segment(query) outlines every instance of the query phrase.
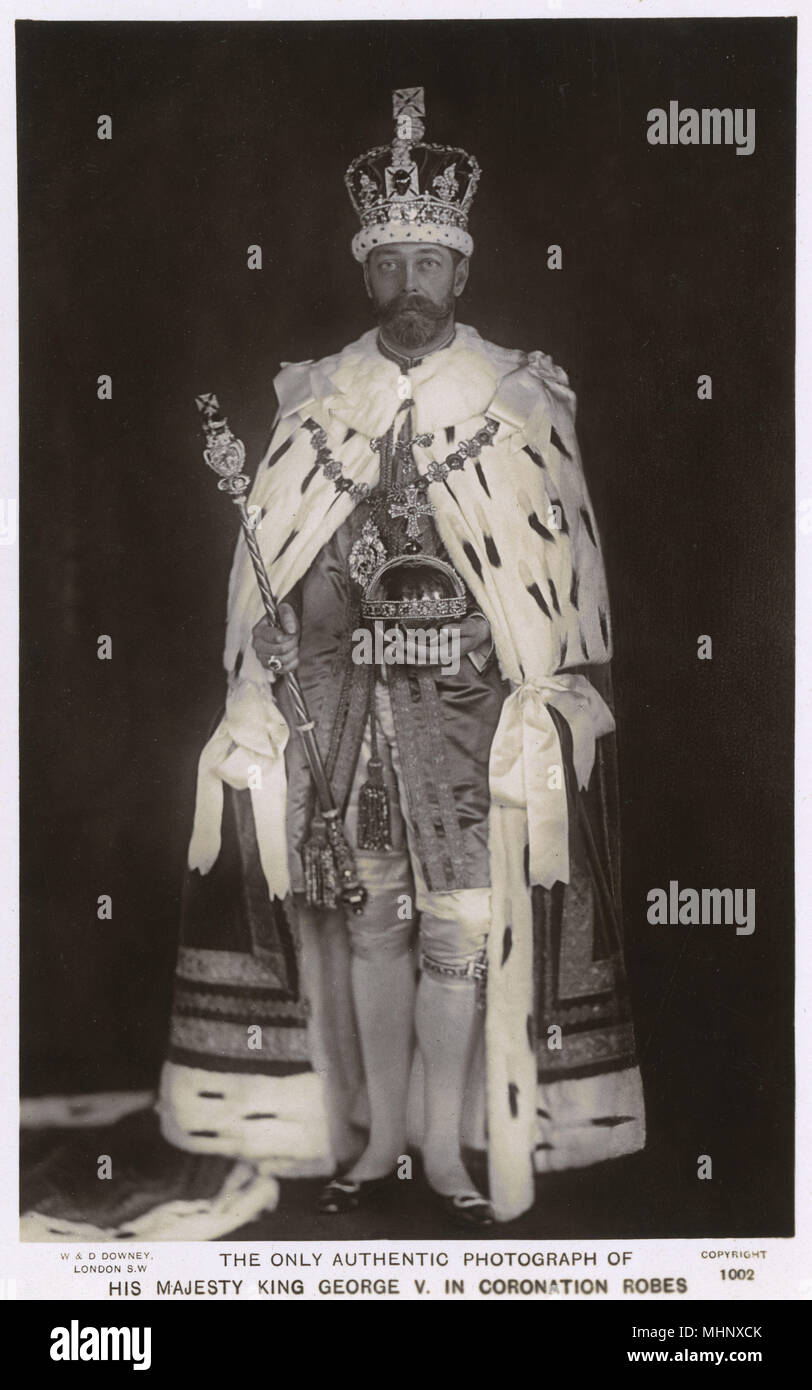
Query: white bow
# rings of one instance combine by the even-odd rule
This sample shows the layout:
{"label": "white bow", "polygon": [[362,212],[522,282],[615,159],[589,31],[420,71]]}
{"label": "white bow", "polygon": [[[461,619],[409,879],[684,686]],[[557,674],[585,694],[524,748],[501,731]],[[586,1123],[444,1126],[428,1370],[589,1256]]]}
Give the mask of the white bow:
{"label": "white bow", "polygon": [[562,675],[521,682],[504,702],[491,750],[489,776],[492,799],[499,805],[526,809],[530,882],[549,888],[557,881],[569,882],[568,814],[562,752],[556,728],[548,707],[552,705],[564,716],[572,732],[574,766],[579,787],[587,787],[594,763],[596,738],[615,729],[615,722],[610,709],[584,675]]}
{"label": "white bow", "polygon": [[197,793],[194,824],[188,855],[189,867],[207,874],[220,852],[223,803],[223,782],[237,789],[250,789],[260,859],[271,896],[284,897],[290,889],[286,841],[286,808],[287,786],[284,752],[289,736],[288,725],[273,699],[268,685],[244,679],[235,682],[229,691],[224,718],[202,751],[198,766]]}

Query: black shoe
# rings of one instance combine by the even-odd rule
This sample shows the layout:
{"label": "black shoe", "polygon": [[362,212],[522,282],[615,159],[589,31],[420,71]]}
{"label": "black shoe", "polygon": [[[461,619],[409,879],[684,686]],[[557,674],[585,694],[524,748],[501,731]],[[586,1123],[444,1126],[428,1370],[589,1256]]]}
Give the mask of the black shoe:
{"label": "black shoe", "polygon": [[380,1178],[357,1181],[347,1178],[337,1177],[331,1180],[322,1190],[317,1200],[317,1211],[326,1214],[343,1214],[357,1209],[366,1198],[390,1185],[397,1175],[393,1172]]}
{"label": "black shoe", "polygon": [[495,1223],[495,1217],[490,1202],[475,1190],[466,1190],[449,1196],[434,1192],[434,1195],[444,1213],[457,1225],[480,1228],[489,1227]]}

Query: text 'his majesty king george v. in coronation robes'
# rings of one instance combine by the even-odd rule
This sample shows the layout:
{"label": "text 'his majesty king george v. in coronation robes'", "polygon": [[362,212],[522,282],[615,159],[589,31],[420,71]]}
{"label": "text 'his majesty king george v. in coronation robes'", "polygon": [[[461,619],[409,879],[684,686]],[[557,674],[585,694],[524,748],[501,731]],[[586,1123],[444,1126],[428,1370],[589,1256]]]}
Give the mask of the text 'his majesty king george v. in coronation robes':
{"label": "text 'his majesty king george v. in coronation robes'", "polygon": [[[299,671],[320,748],[352,836],[350,808],[380,677],[351,663],[352,635],[359,623],[359,564],[384,473],[408,467],[423,550],[454,570],[491,629],[495,659],[483,667],[464,659],[458,673],[391,667],[386,681],[405,810],[414,829],[414,852],[423,881],[446,891],[489,885],[490,913],[482,971],[484,1026],[468,1089],[466,1141],[487,1151],[493,1209],[507,1220],[533,1203],[533,1173],[584,1165],[635,1151],[644,1144],[643,1101],[628,1000],[620,930],[617,812],[610,685],[610,617],[598,532],[586,488],[574,428],[575,400],[564,373],[544,353],[503,350],[459,323],[451,342],[411,366],[404,400],[403,367],[382,352],[375,330],[326,359],[285,366],[275,380],[278,416],[250,498],[262,519],[256,534],[275,594],[293,605],[302,623]],[[231,574],[225,658],[229,684],[224,713],[200,760],[169,1056],[162,1077],[160,1109],[165,1137],[188,1151],[253,1158],[283,1177],[333,1172],[347,1115],[363,1124],[363,1075],[336,1074],[348,1010],[326,996],[319,971],[320,913],[303,905],[300,851],[315,807],[308,771],[294,736],[282,686],[270,684],[250,641],[263,609],[242,539]],[[463,151],[421,144],[412,124],[348,170],[348,185],[362,223],[353,248],[359,261],[372,245],[425,240],[470,255],[466,216],[479,173]],[[245,1046],[251,1025],[258,1025],[258,1046]]]}

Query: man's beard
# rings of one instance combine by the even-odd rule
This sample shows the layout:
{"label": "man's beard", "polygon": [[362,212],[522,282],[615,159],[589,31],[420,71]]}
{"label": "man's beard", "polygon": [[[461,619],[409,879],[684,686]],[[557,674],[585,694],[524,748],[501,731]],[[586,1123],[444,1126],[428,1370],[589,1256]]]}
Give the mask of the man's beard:
{"label": "man's beard", "polygon": [[423,347],[436,336],[439,325],[453,315],[455,296],[451,293],[442,301],[437,303],[425,297],[411,293],[403,293],[384,304],[376,299],[374,305],[379,322],[385,331],[386,337],[391,343],[409,351]]}

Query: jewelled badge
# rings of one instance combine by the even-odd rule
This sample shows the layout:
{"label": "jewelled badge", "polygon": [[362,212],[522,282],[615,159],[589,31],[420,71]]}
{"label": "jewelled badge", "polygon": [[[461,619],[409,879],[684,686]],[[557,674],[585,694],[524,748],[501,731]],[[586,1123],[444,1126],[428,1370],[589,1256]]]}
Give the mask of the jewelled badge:
{"label": "jewelled badge", "polygon": [[387,558],[387,553],[375,522],[367,521],[363,526],[360,537],[354,543],[349,553],[348,567],[351,578],[365,589],[376,572]]}

